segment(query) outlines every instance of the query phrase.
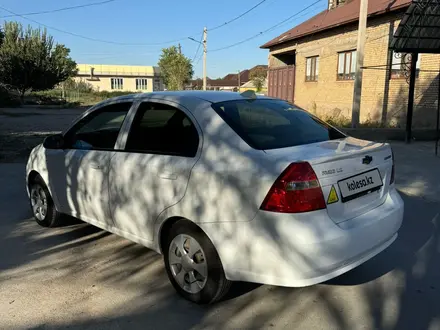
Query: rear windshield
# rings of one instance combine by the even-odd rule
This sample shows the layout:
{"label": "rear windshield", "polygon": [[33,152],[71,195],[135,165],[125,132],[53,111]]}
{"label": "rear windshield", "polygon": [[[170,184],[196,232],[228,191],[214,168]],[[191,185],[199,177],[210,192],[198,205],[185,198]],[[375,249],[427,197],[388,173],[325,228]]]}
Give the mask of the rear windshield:
{"label": "rear windshield", "polygon": [[246,142],[252,147],[256,149],[274,149],[301,145],[343,138],[346,136],[304,110],[287,102],[279,100],[263,99],[255,99],[253,100],[236,100],[212,104],[214,109],[235,132]]}

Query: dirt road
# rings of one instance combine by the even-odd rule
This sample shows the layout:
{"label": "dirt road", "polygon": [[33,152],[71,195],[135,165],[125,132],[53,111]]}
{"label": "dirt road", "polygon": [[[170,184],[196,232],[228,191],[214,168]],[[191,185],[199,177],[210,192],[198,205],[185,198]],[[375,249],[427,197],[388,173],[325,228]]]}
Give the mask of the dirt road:
{"label": "dirt road", "polygon": [[47,135],[53,134],[61,131],[68,127],[72,121],[84,111],[84,109],[54,109],[16,108],[6,109],[4,108],[0,110],[0,162],[24,162],[32,148],[42,142]]}

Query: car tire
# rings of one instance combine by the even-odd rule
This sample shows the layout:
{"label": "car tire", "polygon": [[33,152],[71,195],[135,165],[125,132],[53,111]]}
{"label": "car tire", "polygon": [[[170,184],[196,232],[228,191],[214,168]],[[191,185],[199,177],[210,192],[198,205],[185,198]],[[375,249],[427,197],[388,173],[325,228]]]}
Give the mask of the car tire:
{"label": "car tire", "polygon": [[41,176],[36,176],[29,185],[30,201],[31,208],[33,215],[35,219],[38,224],[44,227],[55,227],[59,225],[62,216],[56,209],[49,191]]}
{"label": "car tire", "polygon": [[221,299],[228,291],[231,285],[231,281],[227,280],[218,254],[213,244],[200,228],[188,221],[177,221],[171,228],[167,234],[167,243],[164,250],[164,260],[167,273],[170,281],[177,292],[186,299],[198,304],[206,304],[213,303]]}

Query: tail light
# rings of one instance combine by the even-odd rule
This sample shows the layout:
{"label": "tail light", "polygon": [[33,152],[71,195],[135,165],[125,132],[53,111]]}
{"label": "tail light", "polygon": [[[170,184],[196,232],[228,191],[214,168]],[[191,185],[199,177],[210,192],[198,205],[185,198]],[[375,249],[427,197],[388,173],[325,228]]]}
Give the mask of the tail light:
{"label": "tail light", "polygon": [[308,162],[298,162],[289,165],[278,178],[272,186],[261,206],[260,209],[267,211],[286,213],[296,213],[312,211],[326,208],[324,197],[319,182],[315,173],[311,166]]}
{"label": "tail light", "polygon": [[395,179],[395,163],[394,154],[392,150],[392,169],[390,179],[390,184],[393,184]]}

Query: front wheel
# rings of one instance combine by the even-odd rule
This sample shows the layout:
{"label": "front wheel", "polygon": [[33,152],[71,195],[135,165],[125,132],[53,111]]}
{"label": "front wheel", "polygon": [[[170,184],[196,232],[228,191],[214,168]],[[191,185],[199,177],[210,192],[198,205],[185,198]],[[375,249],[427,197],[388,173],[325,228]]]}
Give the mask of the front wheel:
{"label": "front wheel", "polygon": [[38,224],[44,227],[54,227],[59,224],[61,215],[56,209],[48,189],[41,177],[37,176],[30,185],[30,202],[32,211],[35,219]]}
{"label": "front wheel", "polygon": [[220,259],[215,248],[207,236],[203,233],[201,229],[187,221],[180,221],[173,225],[168,235],[167,245],[164,251],[164,260],[168,276],[172,284],[178,293],[186,299],[199,304],[203,304],[212,303],[222,298],[230,288],[231,282],[226,279]]}

